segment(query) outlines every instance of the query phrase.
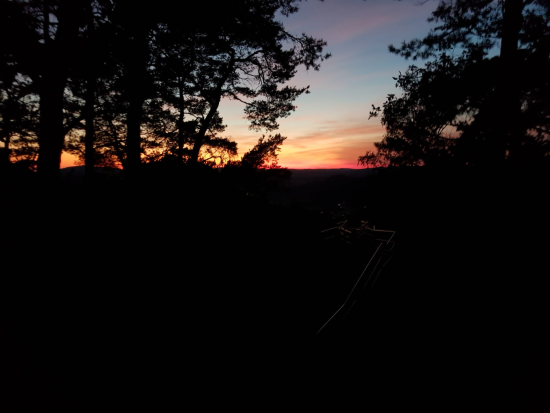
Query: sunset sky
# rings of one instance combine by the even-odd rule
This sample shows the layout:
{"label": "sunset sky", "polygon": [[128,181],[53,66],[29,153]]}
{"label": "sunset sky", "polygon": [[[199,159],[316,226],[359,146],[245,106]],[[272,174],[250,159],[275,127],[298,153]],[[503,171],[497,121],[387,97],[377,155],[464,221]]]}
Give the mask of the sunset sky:
{"label": "sunset sky", "polygon": [[[288,31],[295,34],[305,33],[327,41],[327,51],[333,54],[331,58],[322,63],[319,71],[301,69],[291,84],[303,86],[311,85],[311,93],[300,97],[296,102],[298,109],[289,117],[281,120],[279,132],[288,138],[283,145],[279,163],[283,166],[291,168],[357,168],[357,157],[372,147],[373,142],[381,140],[384,132],[379,119],[367,119],[372,104],[379,106],[384,102],[387,94],[397,92],[393,78],[413,63],[388,52],[388,44],[398,45],[404,40],[425,36],[431,26],[426,20],[437,5],[438,1],[431,1],[421,6],[419,0],[326,0],[322,2],[309,0],[301,3],[299,12],[288,18],[281,17]],[[220,112],[227,127],[224,136],[230,136],[238,142],[240,155],[253,146],[261,134],[249,131],[247,122],[243,118],[243,104],[227,100],[222,102]]]}
{"label": "sunset sky", "polygon": [[[404,40],[425,36],[431,26],[426,20],[437,5],[438,1],[430,1],[422,5],[419,0],[326,0],[322,2],[309,0],[301,3],[299,12],[287,18],[280,16],[287,30],[294,35],[304,33],[328,41],[326,51],[332,54],[331,58],[322,63],[319,71],[301,69],[291,83],[298,86],[311,85],[310,94],[301,96],[296,102],[298,108],[291,116],[280,121],[280,129],[275,132],[287,137],[282,149],[279,162],[281,166],[292,168],[357,168],[357,157],[373,147],[373,142],[381,140],[384,132],[379,119],[367,120],[371,104],[381,105],[388,93],[398,93],[393,78],[413,63],[388,52],[388,44],[398,45]],[[261,134],[249,130],[247,121],[243,119],[243,104],[235,101],[223,100],[219,109],[227,128],[222,135],[238,141],[240,156],[254,145]],[[74,158],[64,154],[61,167],[74,166]]]}

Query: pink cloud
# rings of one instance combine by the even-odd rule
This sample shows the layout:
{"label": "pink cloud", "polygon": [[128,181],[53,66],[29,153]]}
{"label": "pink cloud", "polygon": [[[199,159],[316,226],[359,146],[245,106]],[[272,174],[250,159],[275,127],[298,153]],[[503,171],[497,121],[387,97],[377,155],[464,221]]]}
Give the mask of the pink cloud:
{"label": "pink cloud", "polygon": [[[301,127],[303,122],[298,123],[301,129],[297,130],[290,125],[283,127],[279,132],[284,136],[288,137],[281,149],[279,160],[281,166],[292,168],[358,168],[357,161],[358,156],[363,155],[365,151],[373,149],[373,143],[382,139],[385,130],[378,122],[362,119],[318,120],[307,116],[305,128]],[[261,133],[252,136],[232,135],[239,144],[239,151],[240,155],[244,154],[257,140]]]}
{"label": "pink cloud", "polygon": [[286,25],[289,31],[296,34],[303,32],[322,38],[328,42],[329,47],[352,39],[373,31],[399,23],[419,14],[428,17],[431,7],[415,7],[419,5],[404,2],[374,1],[370,0],[366,2],[354,1],[338,1],[321,3],[313,2],[311,4],[303,3],[299,12]]}

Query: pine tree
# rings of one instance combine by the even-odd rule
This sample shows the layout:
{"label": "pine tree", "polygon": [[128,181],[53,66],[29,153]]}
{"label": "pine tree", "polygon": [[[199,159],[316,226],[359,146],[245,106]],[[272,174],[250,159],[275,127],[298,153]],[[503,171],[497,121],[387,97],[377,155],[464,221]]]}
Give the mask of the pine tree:
{"label": "pine tree", "polygon": [[[382,142],[376,144],[378,151],[359,158],[359,163],[421,164],[452,156],[457,163],[495,165],[505,160],[517,164],[524,164],[543,159],[550,153],[548,132],[549,118],[548,99],[542,96],[541,91],[548,91],[548,77],[542,73],[550,68],[550,56],[549,5],[547,1],[520,0],[490,1],[486,0],[460,0],[451,2],[441,2],[428,21],[439,24],[424,38],[405,42],[399,47],[390,46],[390,51],[406,58],[432,59],[423,69],[413,66],[396,80],[404,92],[402,97],[389,96],[384,106],[382,120],[388,131]],[[376,115],[382,110],[375,108],[371,115]],[[429,134],[440,127],[440,132]],[[496,50],[499,55],[490,57]]]}

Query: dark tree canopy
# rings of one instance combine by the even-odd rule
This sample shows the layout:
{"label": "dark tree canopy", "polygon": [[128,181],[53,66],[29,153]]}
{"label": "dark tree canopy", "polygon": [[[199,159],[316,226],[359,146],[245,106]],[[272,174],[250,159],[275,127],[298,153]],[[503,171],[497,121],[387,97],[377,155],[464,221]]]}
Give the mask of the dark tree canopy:
{"label": "dark tree canopy", "polygon": [[270,168],[276,168],[278,161],[278,154],[283,143],[287,138],[280,135],[281,134],[277,134],[273,136],[270,135],[266,140],[265,135],[258,139],[258,143],[242,157],[241,164],[248,167],[265,169]]}
{"label": "dark tree canopy", "polygon": [[[297,12],[299,0],[253,0],[197,3],[190,18],[184,3],[164,0],[138,3],[126,0],[5,0],[0,3],[0,31],[4,38],[16,38],[15,42],[4,42],[0,45],[2,90],[2,139],[8,158],[14,161],[16,145],[33,147],[39,174],[48,180],[54,180],[59,170],[61,151],[67,150],[77,155],[91,175],[95,166],[123,167],[129,175],[135,175],[141,163],[169,159],[179,162],[228,162],[237,155],[237,144],[221,135],[225,129],[222,116],[218,111],[221,100],[226,98],[241,101],[251,129],[271,131],[278,129],[278,118],[289,116],[295,109],[294,101],[310,87],[288,86],[300,66],[317,70],[321,62],[330,55],[322,52],[327,42],[304,34],[296,35],[288,32],[279,18]],[[28,120],[37,107],[39,117],[31,126]],[[17,126],[14,116],[21,120]]]}
{"label": "dark tree canopy", "polygon": [[[428,21],[438,23],[425,38],[404,42],[400,47],[390,46],[390,52],[412,59],[430,59],[424,67],[410,66],[406,72],[398,76],[396,86],[403,91],[402,96],[389,95],[382,108],[374,107],[371,116],[376,116],[382,111],[382,122],[386,129],[385,139],[375,144],[376,151],[359,158],[359,163],[372,166],[391,165],[451,164],[466,165],[493,165],[506,160],[515,164],[542,162],[550,153],[550,110],[548,73],[550,72],[550,5],[547,1],[519,0],[494,1],[482,0],[461,0],[452,2],[441,2]],[[495,49],[500,52],[494,57]]]}

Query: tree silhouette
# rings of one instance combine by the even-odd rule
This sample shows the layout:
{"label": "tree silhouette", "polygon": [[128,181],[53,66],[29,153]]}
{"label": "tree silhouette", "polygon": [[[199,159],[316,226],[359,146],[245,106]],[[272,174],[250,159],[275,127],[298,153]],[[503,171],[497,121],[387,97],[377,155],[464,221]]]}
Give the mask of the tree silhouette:
{"label": "tree silhouette", "polygon": [[64,145],[64,117],[63,113],[64,95],[72,59],[70,51],[76,49],[79,29],[84,23],[84,10],[85,0],[45,0],[41,1],[12,1],[2,2],[0,13],[4,15],[3,19],[2,36],[13,36],[17,41],[8,43],[2,47],[2,54],[4,59],[11,62],[20,74],[31,79],[40,101],[40,107],[38,139],[39,144],[38,171],[46,180],[53,180],[58,176],[61,153]]}
{"label": "tree silhouette", "polygon": [[[292,1],[274,1],[226,2],[211,10],[203,5],[197,11],[197,19],[184,25],[177,19],[174,6],[162,2],[134,8],[134,2],[115,1],[111,20],[114,26],[114,45],[120,70],[118,88],[125,108],[126,139],[118,144],[125,149],[124,168],[132,175],[142,159],[159,159],[163,156],[174,156],[174,142],[177,146],[176,157],[182,161],[185,157],[192,163],[233,156],[236,150],[235,144],[215,134],[223,130],[218,108],[222,98],[228,97],[246,102],[246,115],[251,121],[253,128],[277,129],[277,117],[288,116],[294,107],[291,102],[308,88],[284,87],[278,90],[277,85],[289,81],[300,64],[318,69],[320,61],[329,56],[321,54],[325,42],[305,35],[295,37],[286,32],[281,24],[275,20],[275,12],[280,11],[287,15],[297,10]],[[296,46],[284,51],[283,44],[288,40]]]}
{"label": "tree silhouette", "polygon": [[[50,182],[58,176],[61,152],[65,149],[77,155],[86,168],[86,175],[91,177],[95,166],[123,167],[129,176],[136,175],[141,163],[175,158],[180,162],[229,162],[236,154],[236,143],[219,135],[224,131],[223,120],[218,110],[221,100],[227,98],[242,101],[252,129],[276,130],[278,118],[288,116],[295,108],[293,101],[309,88],[285,86],[300,65],[317,70],[327,55],[322,53],[325,42],[306,35],[294,36],[275,18],[279,12],[286,16],[297,11],[298,0],[236,1],[196,5],[194,17],[182,24],[181,17],[184,5],[165,0],[137,4],[128,0],[38,0],[34,1],[6,0],[0,4],[2,36],[16,37],[17,41],[0,45],[3,66],[17,82],[30,82],[28,96],[36,96],[40,115],[37,136],[39,174]],[[22,137],[22,132],[11,132],[9,145]],[[3,80],[4,102],[8,102],[7,94],[9,82]],[[26,111],[32,111],[31,98],[25,98]],[[2,128],[6,131],[11,127],[6,123]]]}
{"label": "tree silhouette", "polygon": [[[160,47],[169,58],[162,59],[173,71],[171,76],[174,86],[173,101],[179,115],[178,121],[182,126],[186,102],[205,109],[198,120],[198,129],[192,137],[190,162],[197,162],[208,131],[216,118],[219,105],[223,98],[235,99],[245,104],[245,114],[253,130],[274,130],[278,128],[277,119],[288,116],[296,107],[291,103],[302,93],[307,93],[308,87],[301,88],[286,86],[278,88],[293,77],[298,66],[303,64],[308,68],[319,69],[319,62],[329,56],[321,54],[326,42],[304,35],[296,37],[287,32],[281,23],[275,20],[275,14],[283,3],[283,12],[295,12],[294,8],[284,9],[293,2],[263,1],[259,2],[228,2],[209,15],[210,30],[206,31],[201,26],[192,30],[178,26],[167,26],[159,37]],[[294,46],[287,50],[282,46],[288,41]]]}
{"label": "tree silhouette", "polygon": [[241,160],[228,162],[224,172],[233,178],[234,182],[245,194],[259,196],[269,191],[278,191],[282,183],[288,180],[292,174],[291,171],[278,165],[278,155],[284,142],[287,138],[278,134],[267,136],[262,135],[254,146],[242,156]]}
{"label": "tree silhouette", "polygon": [[[434,59],[423,68],[410,67],[405,74],[399,76],[397,84],[404,92],[402,97],[389,96],[384,106],[382,122],[388,128],[384,140],[376,145],[378,152],[359,157],[359,163],[418,164],[442,162],[446,156],[461,164],[495,165],[506,159],[516,164],[524,164],[543,159],[549,153],[548,140],[548,101],[539,93],[543,90],[548,91],[548,79],[540,70],[550,68],[548,51],[550,43],[548,3],[543,1],[506,0],[502,2],[462,0],[451,3],[441,2],[428,21],[439,23],[425,38],[405,42],[398,48],[390,45],[390,51],[406,58]],[[489,52],[499,46],[500,55],[490,58]],[[463,51],[457,57],[450,54],[457,49]],[[376,116],[381,110],[375,107],[371,115]]]}
{"label": "tree silhouette", "polygon": [[[492,91],[495,60],[485,60],[473,57],[466,51],[461,57],[453,58],[445,54],[434,60],[427,63],[425,68],[410,66],[405,73],[395,78],[396,84],[403,92],[402,96],[389,95],[382,109],[374,107],[370,115],[376,117],[382,111],[381,123],[387,128],[383,141],[375,143],[377,153],[369,153],[359,159],[362,164],[373,166],[389,165],[397,166],[431,165],[445,163],[459,163],[467,162],[459,137],[462,131],[472,122],[479,107]],[[477,152],[482,151],[479,143],[476,148]]]}
{"label": "tree silhouette", "polygon": [[282,144],[287,138],[280,135],[281,134],[277,134],[273,136],[270,135],[266,140],[265,135],[259,138],[258,142],[254,147],[244,154],[240,163],[244,166],[259,169],[267,169],[276,167],[278,158],[278,153],[280,152]]}
{"label": "tree silhouette", "polygon": [[5,65],[0,70],[0,125],[0,140],[3,144],[0,162],[4,166],[12,162],[18,162],[25,163],[30,169],[35,170],[38,153],[37,140],[38,118],[38,103],[31,80],[27,77],[20,76],[11,66]]}

